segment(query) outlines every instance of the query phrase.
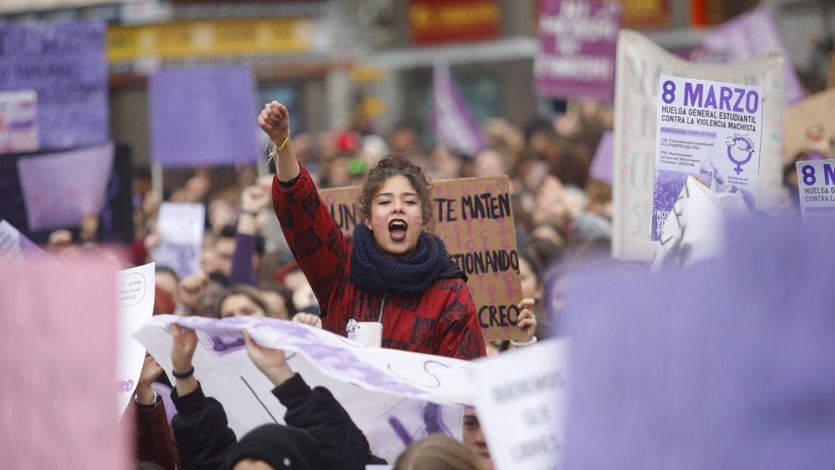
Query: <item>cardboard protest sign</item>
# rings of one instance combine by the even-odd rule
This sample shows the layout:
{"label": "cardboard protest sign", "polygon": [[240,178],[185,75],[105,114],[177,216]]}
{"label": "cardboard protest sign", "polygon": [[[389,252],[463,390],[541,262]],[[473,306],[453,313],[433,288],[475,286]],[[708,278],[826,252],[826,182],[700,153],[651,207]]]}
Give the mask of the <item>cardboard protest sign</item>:
{"label": "cardboard protest sign", "polygon": [[529,469],[562,468],[565,428],[568,356],[568,339],[558,339],[543,342],[534,346],[508,352],[495,357],[477,360],[473,372],[473,390],[477,413],[490,450],[490,456],[497,469]]}
{"label": "cardboard protest sign", "polygon": [[5,153],[36,151],[39,146],[38,142],[37,109],[37,93],[33,90],[22,90],[16,91],[0,92],[0,154]]}
{"label": "cardboard protest sign", "polygon": [[[522,339],[524,335],[521,330],[515,328],[520,311],[516,305],[522,300],[515,226],[511,208],[509,179],[505,176],[498,177],[470,178],[432,181],[432,193],[435,218],[432,231],[442,239],[453,259],[469,278],[467,282],[474,300],[483,332],[486,340],[509,339]],[[361,187],[350,187],[334,189],[320,190],[321,197],[339,226],[347,233],[351,233],[356,225],[362,223],[358,203]]]}
{"label": "cardboard protest sign", "polygon": [[151,157],[154,162],[166,167],[233,165],[240,162],[253,163],[261,156],[256,118],[254,78],[250,69],[243,67],[203,67],[187,69],[162,69],[154,73],[149,79],[149,103],[151,146]]}
{"label": "cardboard protest sign", "polygon": [[181,278],[197,272],[201,266],[202,245],[205,223],[205,206],[201,204],[185,203],[166,203],[161,203],[157,227],[160,238],[160,243],[153,253],[154,261],[160,265],[173,269]]}
{"label": "cardboard protest sign", "polygon": [[289,366],[311,386],[325,386],[346,410],[368,439],[373,453],[393,462],[411,440],[425,437],[428,432],[444,432],[457,438],[461,437],[463,410],[460,405],[471,405],[470,361],[382,348],[368,348],[341,336],[305,325],[277,319],[250,317],[240,317],[221,320],[206,318],[159,315],[154,317],[134,335],[169,374],[172,370],[170,325],[174,323],[197,331],[199,340],[193,360],[195,374],[207,396],[212,396],[222,403],[232,429],[240,436],[257,426],[269,422],[283,422],[285,409],[271,393],[273,386],[255,367],[247,356],[241,332],[244,327],[256,343],[264,347],[286,350]]}
{"label": "cardboard protest sign", "polygon": [[794,160],[800,152],[806,151],[817,152],[830,156],[835,156],[835,118],[832,113],[835,108],[835,88],[811,96],[786,110],[783,129],[784,135],[784,162],[788,164]]}
{"label": "cardboard protest sign", "polygon": [[612,131],[606,131],[601,137],[593,158],[590,170],[590,176],[599,181],[611,185],[613,180],[613,159],[614,155],[613,144],[614,135]]}
{"label": "cardboard protest sign", "polygon": [[609,101],[612,96],[615,71],[616,44],[621,15],[621,3],[596,0],[542,0],[539,18],[539,48],[534,64],[535,88],[537,95],[555,98],[584,98]]}
{"label": "cardboard protest sign", "polygon": [[0,26],[0,90],[9,91],[34,89],[37,94],[37,129],[41,150],[62,149],[103,143],[109,140],[109,113],[107,93],[107,65],[105,51],[105,24],[100,22],[8,22]]}
{"label": "cardboard protest sign", "polygon": [[657,97],[661,74],[727,82],[760,87],[764,100],[760,132],[762,136],[756,196],[757,209],[772,210],[777,207],[782,189],[782,117],[783,113],[782,80],[783,57],[777,54],[770,54],[748,61],[722,65],[696,64],[685,62],[660,48],[639,34],[631,31],[621,31],[618,47],[618,70],[616,82],[614,137],[613,224],[612,253],[614,257],[631,260],[651,261],[656,248],[650,237],[652,225],[652,200],[656,168],[655,163],[658,110]]}
{"label": "cardboard protest sign", "polygon": [[654,241],[659,240],[665,223],[689,175],[695,175],[715,193],[738,193],[753,208],[755,201],[761,146],[763,102],[764,98],[761,88],[730,83],[660,75],[657,97],[657,124],[656,128],[657,150],[655,155],[656,171],[653,199],[651,236]]}
{"label": "cardboard protest sign", "polygon": [[783,75],[784,99],[787,106],[803,98],[804,92],[797,77],[794,67],[785,49],[769,5],[763,5],[743,14],[738,16],[717,27],[710,30],[702,36],[702,45],[707,49],[725,52],[730,60],[744,60],[753,58],[758,55],[773,52],[778,53],[786,57],[783,66]]}
{"label": "cardboard protest sign", "polygon": [[116,361],[116,316],[115,289],[115,278],[110,267],[72,265],[59,267],[48,264],[28,265],[0,266],[0,330],[5,335],[0,345],[0,402],[3,406],[0,428],[0,467],[5,469],[88,468],[128,469],[132,460],[128,456],[126,436],[117,432],[115,381]]}
{"label": "cardboard protest sign", "polygon": [[108,143],[83,149],[57,153],[18,160],[18,171],[26,208],[29,230],[33,231],[72,227],[77,227],[85,216],[91,213],[98,214],[104,204],[105,192],[111,171],[113,159],[113,145]]}
{"label": "cardboard protest sign", "polygon": [[17,230],[16,228],[4,220],[0,220],[0,265],[19,262],[27,262],[48,261],[52,258],[42,250],[34,243]]}
{"label": "cardboard protest sign", "polygon": [[835,219],[835,160],[812,160],[796,162],[796,167],[801,214],[804,219]]}
{"label": "cardboard protest sign", "polygon": [[145,348],[131,336],[136,331],[152,316],[155,296],[155,263],[151,263],[118,272],[118,292],[119,306],[118,323],[119,359],[118,372],[119,414],[123,413],[130,402],[136,388],[145,357]]}

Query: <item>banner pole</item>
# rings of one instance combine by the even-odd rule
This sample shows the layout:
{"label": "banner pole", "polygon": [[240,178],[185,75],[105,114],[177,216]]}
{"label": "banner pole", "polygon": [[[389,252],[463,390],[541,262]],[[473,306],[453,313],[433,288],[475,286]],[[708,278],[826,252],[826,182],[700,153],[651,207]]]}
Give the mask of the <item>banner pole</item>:
{"label": "banner pole", "polygon": [[160,202],[164,201],[163,200],[163,169],[161,164],[157,163],[152,165],[152,189],[154,193]]}

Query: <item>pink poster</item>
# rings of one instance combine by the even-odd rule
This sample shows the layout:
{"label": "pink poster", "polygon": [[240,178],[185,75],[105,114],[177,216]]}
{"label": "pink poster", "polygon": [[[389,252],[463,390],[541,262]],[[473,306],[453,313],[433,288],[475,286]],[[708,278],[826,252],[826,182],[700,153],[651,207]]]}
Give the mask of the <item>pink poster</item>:
{"label": "pink poster", "polygon": [[0,343],[0,431],[0,469],[128,469],[127,436],[117,434],[116,356],[116,292],[114,268],[90,265],[71,265],[62,267],[46,265],[19,265],[0,268],[0,329],[5,337]]}
{"label": "pink poster", "polygon": [[89,213],[97,213],[103,208],[107,184],[111,173],[113,158],[113,145],[109,143],[83,149],[18,159],[18,170],[27,213],[29,231],[34,231],[73,227],[78,226],[85,215]]}

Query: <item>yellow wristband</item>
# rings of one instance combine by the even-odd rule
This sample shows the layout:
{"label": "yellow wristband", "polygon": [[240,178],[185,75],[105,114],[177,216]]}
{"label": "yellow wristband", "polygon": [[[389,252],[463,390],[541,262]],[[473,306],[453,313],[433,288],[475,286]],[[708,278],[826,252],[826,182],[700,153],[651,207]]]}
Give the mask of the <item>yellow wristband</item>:
{"label": "yellow wristband", "polygon": [[289,140],[289,132],[288,130],[288,135],[279,146],[277,146],[276,150],[282,150],[286,145]]}

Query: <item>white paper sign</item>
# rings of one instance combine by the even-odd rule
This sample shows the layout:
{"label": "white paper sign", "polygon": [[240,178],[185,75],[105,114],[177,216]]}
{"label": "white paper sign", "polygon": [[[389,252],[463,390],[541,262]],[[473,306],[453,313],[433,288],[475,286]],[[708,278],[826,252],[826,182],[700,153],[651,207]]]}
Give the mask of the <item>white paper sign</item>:
{"label": "white paper sign", "polygon": [[207,318],[157,315],[134,335],[169,374],[172,370],[170,324],[175,323],[198,331],[199,342],[193,361],[197,377],[207,395],[216,398],[223,404],[231,428],[240,436],[257,426],[269,422],[282,422],[285,410],[271,393],[273,386],[255,367],[248,358],[240,331],[246,327],[255,342],[265,347],[287,350],[288,365],[312,387],[319,385],[328,388],[367,437],[373,453],[392,462],[411,441],[424,437],[430,432],[443,432],[461,439],[463,406],[471,404],[470,363],[455,359],[390,349],[368,348],[337,335],[305,325],[277,319],[242,317],[219,320]]}
{"label": "white paper sign", "polygon": [[38,140],[38,119],[37,94],[35,90],[21,90],[17,91],[0,91],[0,153],[9,153],[37,151],[39,147]]}
{"label": "white paper sign", "polygon": [[688,176],[695,175],[715,193],[737,193],[753,208],[755,200],[761,145],[763,95],[760,88],[729,83],[661,75],[657,94],[656,159],[656,173],[652,213],[652,240],[659,240],[666,220],[670,215]]}
{"label": "white paper sign", "polygon": [[651,240],[653,190],[655,181],[656,127],[658,107],[656,98],[660,85],[660,76],[664,74],[727,82],[760,87],[765,98],[761,131],[762,136],[756,197],[757,208],[768,211],[777,208],[782,190],[782,121],[784,101],[782,93],[783,57],[778,54],[767,54],[751,60],[722,65],[696,64],[682,60],[663,50],[641,35],[631,31],[621,31],[619,38],[615,97],[613,207],[614,205],[612,255],[621,259],[651,261],[657,248]]}
{"label": "white paper sign", "polygon": [[201,253],[204,230],[205,208],[202,204],[184,203],[162,203],[160,207],[158,223],[157,227],[160,235],[160,244],[154,251],[153,258],[158,264],[172,268],[181,278],[197,272],[200,268]]}
{"label": "white paper sign", "polygon": [[38,262],[43,261],[50,262],[54,261],[50,256],[5,220],[0,220],[0,265],[4,264],[22,262]]}
{"label": "white paper sign", "polygon": [[508,352],[495,357],[475,361],[473,389],[478,417],[486,437],[492,460],[498,470],[552,469],[561,467],[564,446],[568,355],[568,340],[556,339],[542,342],[534,346]]}
{"label": "white paper sign", "polygon": [[798,161],[796,166],[801,214],[804,219],[835,219],[835,160],[816,160],[814,161]]}
{"label": "white paper sign", "polygon": [[132,335],[148,321],[152,315],[155,297],[155,263],[151,263],[141,266],[119,271],[117,280],[119,311],[118,325],[119,331],[118,386],[120,415],[124,412],[130,401],[136,388],[144,360],[146,350]]}

